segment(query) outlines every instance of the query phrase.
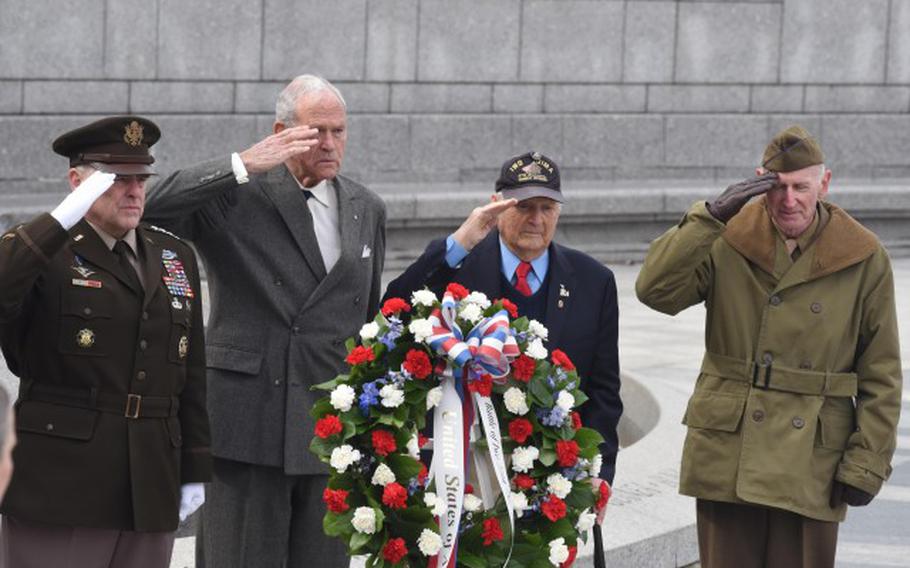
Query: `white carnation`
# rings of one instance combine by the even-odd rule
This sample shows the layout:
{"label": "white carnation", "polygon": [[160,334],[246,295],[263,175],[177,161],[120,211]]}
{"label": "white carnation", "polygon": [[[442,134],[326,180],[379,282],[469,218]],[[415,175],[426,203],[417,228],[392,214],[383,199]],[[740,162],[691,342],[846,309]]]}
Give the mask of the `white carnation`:
{"label": "white carnation", "polygon": [[571,411],[575,404],[575,400],[573,395],[568,392],[564,390],[559,392],[556,402],[557,407],[558,406],[567,412]]}
{"label": "white carnation", "polygon": [[434,305],[438,300],[436,296],[432,291],[424,289],[413,292],[411,298],[411,305],[420,305],[430,307]]}
{"label": "white carnation", "polygon": [[375,338],[378,334],[380,329],[378,324],[374,322],[370,322],[363,325],[360,330],[359,335],[363,340],[367,340]]}
{"label": "white carnation", "polygon": [[396,481],[396,477],[393,471],[385,464],[380,464],[376,469],[372,477],[371,482],[373,485],[377,485],[385,487],[388,484]]}
{"label": "white carnation", "polygon": [[420,549],[421,553],[428,557],[437,555],[442,546],[442,540],[439,534],[429,529],[423,529],[417,541],[418,547]]}
{"label": "white carnation", "polygon": [[549,560],[553,566],[559,566],[567,560],[569,556],[569,551],[564,538],[560,537],[549,542]]}
{"label": "white carnation", "polygon": [[431,337],[433,334],[433,328],[431,322],[426,319],[415,319],[409,324],[408,329],[414,336],[415,342],[425,342],[427,338]]}
{"label": "white carnation", "polygon": [[482,500],[478,497],[472,494],[464,494],[463,507],[468,512],[476,512],[482,509]]}
{"label": "white carnation", "polygon": [[549,492],[555,495],[561,499],[564,499],[568,496],[572,489],[572,482],[559,473],[554,473],[547,477],[547,483]]}
{"label": "white carnation", "polygon": [[542,340],[548,340],[548,330],[542,323],[537,320],[531,319],[528,324],[528,332],[538,338]]}
{"label": "white carnation", "polygon": [[539,456],[539,451],[536,447],[531,446],[527,447],[519,447],[514,450],[512,456],[512,469],[519,473],[526,473],[533,467],[533,463]]}
{"label": "white carnation", "polygon": [[477,291],[472,292],[462,300],[464,303],[475,304],[482,309],[490,307],[491,303],[487,296],[484,293]]}
{"label": "white carnation", "polygon": [[340,473],[344,473],[349,466],[361,459],[361,455],[360,451],[345,443],[344,445],[334,448],[330,458],[330,465]]}
{"label": "white carnation", "polygon": [[442,517],[445,513],[446,507],[444,501],[440,499],[436,493],[430,492],[426,492],[424,495],[424,502],[427,507],[431,509],[433,516]]}
{"label": "white carnation", "polygon": [[520,492],[512,492],[511,495],[511,503],[516,515],[516,516],[520,516],[523,512],[529,508],[529,505],[527,497],[524,493]]}
{"label": "white carnation", "polygon": [[427,402],[427,410],[430,410],[437,406],[441,402],[443,394],[442,388],[440,385],[429,390],[427,393],[426,404]]}
{"label": "white carnation", "polygon": [[419,459],[420,452],[418,435],[414,434],[409,440],[407,444],[407,449],[409,454],[416,459]]}
{"label": "white carnation", "polygon": [[548,352],[544,346],[542,340],[538,338],[535,338],[528,343],[525,352],[528,356],[538,360],[542,360],[546,359]]}
{"label": "white carnation", "polygon": [[481,320],[483,316],[481,307],[476,304],[463,304],[459,314],[460,317],[468,322],[475,323]]}
{"label": "white carnation", "polygon": [[591,477],[599,477],[600,473],[603,463],[603,459],[601,454],[596,454],[592,460],[589,470]]}
{"label": "white carnation", "polygon": [[510,387],[504,394],[504,403],[508,411],[513,414],[520,416],[522,416],[529,412],[529,408],[527,402],[526,394],[518,388],[514,387]]}
{"label": "white carnation", "polygon": [[382,406],[389,408],[395,408],[401,405],[404,401],[404,391],[393,384],[389,384],[382,387],[380,391],[381,402]]}
{"label": "white carnation", "polygon": [[576,527],[578,531],[583,533],[591,529],[595,525],[596,521],[596,514],[590,511],[590,509],[585,509],[585,511],[581,513],[577,522]]}
{"label": "white carnation", "polygon": [[365,506],[361,506],[356,509],[351,522],[353,527],[359,532],[366,534],[374,534],[376,530],[376,517],[373,508]]}
{"label": "white carnation", "polygon": [[333,408],[342,412],[346,412],[351,409],[356,397],[355,389],[347,385],[343,384],[337,386],[331,393],[330,398],[330,402]]}

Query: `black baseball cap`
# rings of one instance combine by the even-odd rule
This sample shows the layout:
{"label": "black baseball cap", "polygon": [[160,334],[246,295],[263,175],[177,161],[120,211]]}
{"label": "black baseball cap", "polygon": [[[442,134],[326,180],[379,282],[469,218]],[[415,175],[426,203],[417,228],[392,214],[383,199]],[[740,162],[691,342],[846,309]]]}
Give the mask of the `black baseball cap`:
{"label": "black baseball cap", "polygon": [[562,203],[564,199],[560,187],[560,177],[558,168],[555,162],[538,152],[529,152],[506,161],[503,165],[498,179],[495,188],[505,199],[515,198],[519,201],[535,197],[544,197]]}

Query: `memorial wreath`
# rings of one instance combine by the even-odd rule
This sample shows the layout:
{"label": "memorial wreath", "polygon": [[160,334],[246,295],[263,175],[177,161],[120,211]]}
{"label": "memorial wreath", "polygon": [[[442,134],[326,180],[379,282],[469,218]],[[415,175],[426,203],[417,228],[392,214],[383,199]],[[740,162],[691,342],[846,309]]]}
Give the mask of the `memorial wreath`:
{"label": "memorial wreath", "polygon": [[[587,400],[572,361],[558,349],[549,354],[543,344],[548,332],[539,322],[518,316],[516,306],[504,298],[495,300],[450,283],[441,300],[428,290],[416,291],[408,302],[398,297],[387,300],[374,320],[361,328],[359,341],[347,341],[349,372],[313,388],[329,392],[310,409],[317,426],[309,449],[330,465],[331,473],[323,498],[327,509],[322,526],[327,535],[343,539],[352,555],[368,555],[367,567],[388,566],[485,568],[491,566],[535,567],[571,566],[578,548],[610,494],[605,483],[595,490],[590,479],[599,475],[601,434],[582,426],[577,408]],[[430,412],[435,435],[432,441],[423,435]],[[421,461],[421,451],[433,446],[431,467]]]}

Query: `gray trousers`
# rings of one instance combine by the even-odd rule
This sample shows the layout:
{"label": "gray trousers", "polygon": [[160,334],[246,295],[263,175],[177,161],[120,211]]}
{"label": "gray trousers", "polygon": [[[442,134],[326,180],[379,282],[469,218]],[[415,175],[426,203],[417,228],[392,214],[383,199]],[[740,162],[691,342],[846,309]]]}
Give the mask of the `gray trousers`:
{"label": "gray trousers", "polygon": [[140,532],[50,525],[3,516],[0,532],[0,568],[168,568],[172,554],[175,532]]}
{"label": "gray trousers", "polygon": [[326,510],[322,497],[328,476],[287,476],[282,469],[214,458],[213,480],[206,487],[206,500],[201,512],[196,543],[197,568],[345,568],[350,562],[345,545],[340,539],[325,537],[322,528],[322,520]]}
{"label": "gray trousers", "polygon": [[816,520],[787,511],[774,508],[712,501],[698,499],[696,503],[698,537],[702,568],[834,568],[839,523]]}

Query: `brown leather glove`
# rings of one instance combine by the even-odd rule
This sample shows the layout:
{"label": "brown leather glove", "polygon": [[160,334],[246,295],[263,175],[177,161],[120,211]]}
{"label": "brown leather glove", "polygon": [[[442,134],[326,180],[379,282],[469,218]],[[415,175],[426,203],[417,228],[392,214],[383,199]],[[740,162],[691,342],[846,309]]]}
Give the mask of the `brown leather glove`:
{"label": "brown leather glove", "polygon": [[779,183],[777,173],[770,172],[765,174],[745,180],[729,186],[721,195],[712,202],[707,203],[708,211],[719,221],[726,223],[739,212],[752,197],[765,193]]}
{"label": "brown leather glove", "polygon": [[873,500],[874,496],[862,490],[852,486],[835,480],[832,489],[830,500],[831,509],[839,507],[843,502],[850,506],[857,507],[866,506]]}

